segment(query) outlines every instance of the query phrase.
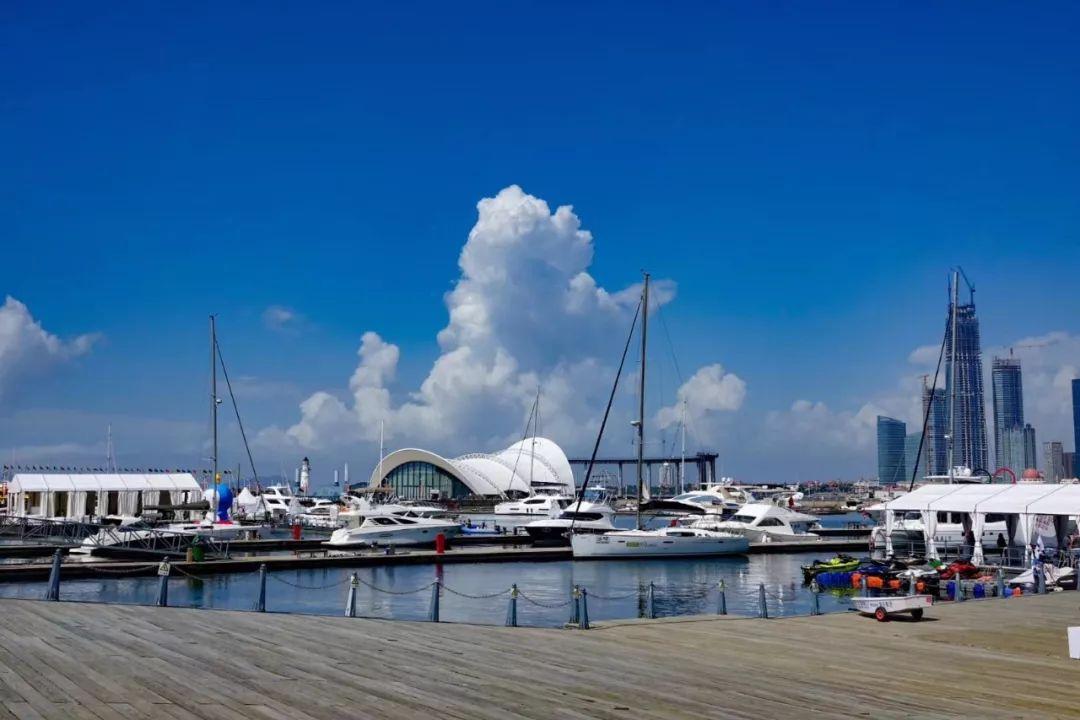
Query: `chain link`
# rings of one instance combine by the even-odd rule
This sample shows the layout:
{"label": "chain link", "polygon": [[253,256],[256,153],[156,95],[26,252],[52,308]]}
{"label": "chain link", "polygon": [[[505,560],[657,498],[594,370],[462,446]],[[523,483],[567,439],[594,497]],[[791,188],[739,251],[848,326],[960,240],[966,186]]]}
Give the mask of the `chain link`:
{"label": "chain link", "polygon": [[596,599],[604,601],[615,601],[627,599],[633,597],[641,597],[648,591],[636,590],[623,595],[611,596],[600,595],[593,592],[588,592],[588,597],[591,599]]}
{"label": "chain link", "polygon": [[442,589],[454,595],[470,599],[489,599],[501,596],[511,592],[512,588],[508,588],[489,594],[473,595],[455,590],[445,585],[441,585]]}
{"label": "chain link", "polygon": [[527,602],[538,607],[550,609],[556,609],[568,606],[575,601],[573,598],[560,603],[547,603],[533,599],[519,589],[518,595]]}
{"label": "chain link", "polygon": [[274,580],[298,589],[309,590],[322,590],[340,586],[350,582],[351,578],[347,576],[342,580],[322,585],[311,586],[292,582],[268,573],[268,577]]}
{"label": "chain link", "polygon": [[154,563],[134,568],[130,568],[122,570],[115,570],[97,567],[88,564],[86,567],[93,572],[111,575],[132,575],[144,572],[152,568],[156,568],[158,564]]}
{"label": "chain link", "polygon": [[[392,595],[406,595],[418,593],[428,590],[435,583],[433,582],[427,584],[419,588],[405,591],[396,591],[380,588],[373,584],[367,582],[361,578],[357,577],[358,582],[368,588],[376,592]],[[347,579],[351,581],[351,577]]]}

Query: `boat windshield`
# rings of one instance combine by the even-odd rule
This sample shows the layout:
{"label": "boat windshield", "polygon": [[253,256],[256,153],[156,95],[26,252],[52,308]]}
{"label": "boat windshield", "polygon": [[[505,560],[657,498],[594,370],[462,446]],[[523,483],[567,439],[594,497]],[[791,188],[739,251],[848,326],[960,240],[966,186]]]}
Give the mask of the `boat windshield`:
{"label": "boat windshield", "polygon": [[748,515],[742,514],[736,514],[730,518],[732,522],[751,523],[755,521],[755,516]]}

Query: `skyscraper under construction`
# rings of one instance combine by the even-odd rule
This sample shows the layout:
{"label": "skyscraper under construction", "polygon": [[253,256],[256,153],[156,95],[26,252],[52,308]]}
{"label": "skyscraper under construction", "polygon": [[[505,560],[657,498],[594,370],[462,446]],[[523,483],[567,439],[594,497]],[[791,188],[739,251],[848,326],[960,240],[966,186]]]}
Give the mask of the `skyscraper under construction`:
{"label": "skyscraper under construction", "polygon": [[[979,325],[974,302],[974,289],[968,282],[969,300],[967,304],[956,304],[955,349],[953,345],[953,328],[948,326],[946,336],[946,397],[952,399],[954,376],[955,372],[955,403],[949,428],[954,434],[954,465],[967,467],[973,470],[985,470],[987,466],[988,445],[985,415]],[[947,323],[951,321],[953,316],[952,299],[954,294],[950,291],[950,303]]]}

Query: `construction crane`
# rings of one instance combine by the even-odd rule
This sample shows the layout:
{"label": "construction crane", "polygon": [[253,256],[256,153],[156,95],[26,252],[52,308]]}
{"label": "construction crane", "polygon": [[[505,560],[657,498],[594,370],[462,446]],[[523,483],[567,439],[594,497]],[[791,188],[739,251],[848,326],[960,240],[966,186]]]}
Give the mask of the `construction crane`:
{"label": "construction crane", "polygon": [[1009,347],[1009,354],[1011,358],[1014,353],[1014,348],[1017,349],[1040,348],[1056,345],[1060,342],[1060,338],[1053,338],[1043,342],[1027,343],[1014,345]]}

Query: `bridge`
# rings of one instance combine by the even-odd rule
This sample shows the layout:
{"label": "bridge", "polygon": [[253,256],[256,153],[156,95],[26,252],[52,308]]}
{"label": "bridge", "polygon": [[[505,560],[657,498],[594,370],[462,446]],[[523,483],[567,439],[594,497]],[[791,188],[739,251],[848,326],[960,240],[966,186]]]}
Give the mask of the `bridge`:
{"label": "bridge", "polygon": [[[677,485],[683,463],[682,458],[666,456],[648,456],[643,459],[647,481],[650,487],[658,486],[670,478],[668,485]],[[713,452],[700,452],[685,458],[688,470],[694,467],[696,474],[687,473],[687,487],[698,487],[714,484],[716,480],[716,462],[719,454]],[[598,470],[606,468],[617,468],[617,484],[620,495],[625,495],[628,487],[636,491],[636,477],[635,470],[637,457],[597,457],[594,468],[594,477]],[[584,479],[584,474],[590,462],[590,458],[571,458],[569,461],[579,482]],[[654,473],[653,468],[662,468],[666,466],[671,468],[668,478],[662,477],[662,471]],[[626,466],[630,466],[630,475],[625,474]]]}

